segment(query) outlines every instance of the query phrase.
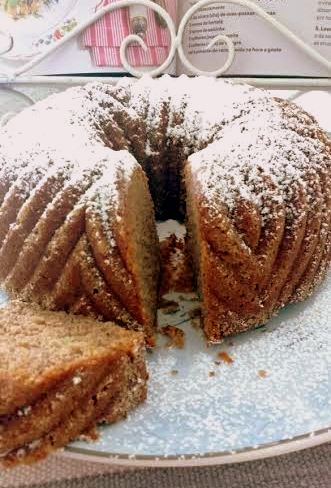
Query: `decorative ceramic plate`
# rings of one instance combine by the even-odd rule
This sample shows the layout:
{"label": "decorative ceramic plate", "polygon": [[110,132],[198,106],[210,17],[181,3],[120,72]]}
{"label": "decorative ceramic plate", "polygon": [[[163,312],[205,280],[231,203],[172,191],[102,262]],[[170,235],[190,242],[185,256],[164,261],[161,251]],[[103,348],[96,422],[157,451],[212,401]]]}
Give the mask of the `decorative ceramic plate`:
{"label": "decorative ceramic plate", "polygon": [[72,12],[78,0],[0,0],[0,52],[4,58],[13,60],[29,58],[39,53],[44,47],[62,37],[77,25],[77,21],[75,17],[70,15]]}
{"label": "decorative ceramic plate", "polygon": [[[150,378],[148,400],[125,420],[110,426],[100,426],[100,438],[96,443],[76,442],[66,448],[62,455],[120,464],[148,466],[168,466],[230,463],[276,455],[331,441],[331,275],[306,303],[288,306],[265,327],[228,339],[221,344],[208,347],[200,330],[189,317],[198,304],[194,296],[177,297],[181,308],[174,314],[159,314],[159,324],[176,325],[186,333],[184,349],[168,348],[164,337],[159,337],[157,346],[147,357]],[[302,94],[293,91],[274,94],[291,97],[304,107],[311,110],[327,130],[331,130],[329,113],[330,93],[318,91]],[[0,117],[8,110],[17,111],[30,101],[40,99],[59,88],[34,87],[19,87],[23,94],[20,100],[17,92],[0,92]],[[171,229],[165,224],[166,233]]]}
{"label": "decorative ceramic plate", "polygon": [[198,306],[196,301],[180,300],[180,310],[177,314],[159,316],[159,323],[178,325],[185,333],[185,345],[183,349],[168,348],[160,336],[156,349],[147,355],[150,376],[148,400],[126,419],[111,426],[100,427],[100,438],[96,443],[76,442],[67,448],[66,453],[92,457],[96,460],[138,465],[170,465],[183,464],[190,465],[231,462],[288,452],[331,440],[331,275],[311,299],[304,303],[287,307],[265,327],[226,340],[221,344],[208,347],[199,329],[191,325],[187,311]]}

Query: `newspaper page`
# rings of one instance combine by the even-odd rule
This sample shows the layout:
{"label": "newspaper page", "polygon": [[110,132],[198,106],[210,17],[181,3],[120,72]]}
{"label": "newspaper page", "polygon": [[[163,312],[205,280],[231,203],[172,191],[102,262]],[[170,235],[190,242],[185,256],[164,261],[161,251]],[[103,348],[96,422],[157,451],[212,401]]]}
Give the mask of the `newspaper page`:
{"label": "newspaper page", "polygon": [[[259,75],[274,76],[305,76],[314,77],[330,76],[330,72],[285,38],[263,19],[259,17],[247,7],[216,2],[214,4],[199,10],[188,24],[184,35],[184,47],[188,60],[195,66],[204,70],[212,71],[223,65],[227,57],[227,47],[224,42],[219,42],[211,49],[207,51],[207,47],[211,40],[219,34],[228,35],[234,43],[236,54],[235,60],[227,74],[251,76]],[[272,16],[284,24],[304,41],[315,48],[327,59],[331,59],[331,0],[253,0],[261,7]],[[197,3],[197,0],[181,0],[179,13],[180,19],[190,7]],[[179,65],[178,70],[182,73],[188,72],[183,66]]]}

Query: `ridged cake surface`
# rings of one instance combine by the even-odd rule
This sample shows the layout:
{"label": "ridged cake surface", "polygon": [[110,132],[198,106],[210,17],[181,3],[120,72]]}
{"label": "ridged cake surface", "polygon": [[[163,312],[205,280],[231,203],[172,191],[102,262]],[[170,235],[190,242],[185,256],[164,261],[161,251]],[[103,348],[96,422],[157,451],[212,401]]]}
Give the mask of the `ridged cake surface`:
{"label": "ridged cake surface", "polygon": [[94,314],[133,327],[143,326],[148,332],[152,330],[157,297],[158,249],[150,193],[153,200],[157,219],[186,217],[199,291],[202,300],[204,329],[208,338],[213,341],[263,323],[284,304],[306,298],[321,281],[327,270],[330,258],[330,142],[313,118],[292,104],[271,97],[262,90],[212,79],[181,77],[175,80],[166,76],[158,80],[121,80],[117,86],[94,83],[51,96],[13,118],[0,136],[0,244],[0,278],[9,293],[39,302],[46,307]]}

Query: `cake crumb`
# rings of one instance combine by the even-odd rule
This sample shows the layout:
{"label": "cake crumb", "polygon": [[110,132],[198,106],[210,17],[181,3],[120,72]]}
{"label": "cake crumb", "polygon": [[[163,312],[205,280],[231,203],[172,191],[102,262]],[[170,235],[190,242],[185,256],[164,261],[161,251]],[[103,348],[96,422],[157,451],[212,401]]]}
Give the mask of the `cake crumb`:
{"label": "cake crumb", "polygon": [[179,300],[193,302],[197,302],[199,301],[199,297],[197,295],[191,296],[179,295],[178,298]]}
{"label": "cake crumb", "polygon": [[262,378],[262,379],[267,377],[268,375],[267,371],[262,369],[259,369],[257,373],[260,378]]}
{"label": "cake crumb", "polygon": [[178,312],[180,308],[178,303],[175,301],[162,298],[160,302],[159,309],[165,314],[172,314]]}
{"label": "cake crumb", "polygon": [[178,305],[178,302],[174,300],[170,300],[164,297],[161,297],[159,300],[159,308],[164,308],[170,305]]}
{"label": "cake crumb", "polygon": [[216,373],[214,372],[216,371],[209,371],[209,377],[214,377]]}
{"label": "cake crumb", "polygon": [[178,370],[174,369],[170,371],[170,373],[173,377],[174,376],[178,375]]}
{"label": "cake crumb", "polygon": [[89,443],[97,441],[99,438],[100,437],[98,432],[96,428],[94,427],[80,435],[77,440],[84,441]]}
{"label": "cake crumb", "polygon": [[175,326],[170,325],[166,325],[160,329],[161,334],[167,336],[169,340],[168,339],[167,347],[174,347],[182,349],[184,346],[184,337],[185,335],[183,330]]}
{"label": "cake crumb", "polygon": [[156,343],[156,340],[154,336],[145,336],[145,343],[147,350],[151,350],[155,347]]}
{"label": "cake crumb", "polygon": [[200,317],[201,317],[201,307],[197,307],[191,310],[189,310],[188,314],[190,318],[190,319],[194,319]]}
{"label": "cake crumb", "polygon": [[196,329],[201,329],[201,317],[197,317],[193,319],[191,319],[191,325]]}
{"label": "cake crumb", "polygon": [[220,351],[218,354],[218,356],[224,363],[231,364],[234,362],[233,358],[225,351]]}

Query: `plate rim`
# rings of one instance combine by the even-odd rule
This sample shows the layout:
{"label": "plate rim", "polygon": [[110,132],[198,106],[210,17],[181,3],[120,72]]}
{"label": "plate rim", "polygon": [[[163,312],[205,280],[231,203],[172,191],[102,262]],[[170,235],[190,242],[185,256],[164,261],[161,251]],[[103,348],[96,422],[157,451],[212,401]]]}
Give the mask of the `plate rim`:
{"label": "plate rim", "polygon": [[[4,59],[8,61],[22,61],[31,59],[38,55],[42,50],[32,50],[32,44],[31,46],[30,53],[24,52],[13,54],[12,49],[7,52],[0,55],[0,59]],[[66,9],[66,12],[62,18],[61,16],[61,20],[54,24],[48,26],[39,36],[45,36],[51,31],[58,25],[65,20],[76,7],[78,3],[78,0],[71,0],[71,6]],[[11,36],[13,40],[13,42],[15,37]]]}
{"label": "plate rim", "polygon": [[256,446],[247,447],[233,451],[227,451],[213,452],[201,454],[171,455],[164,455],[120,454],[94,450],[88,447],[86,448],[71,446],[67,446],[58,454],[64,457],[73,458],[73,459],[132,467],[185,467],[231,464],[258,460],[286,454],[314,447],[331,442],[331,426],[318,430],[278,441],[274,441]]}

